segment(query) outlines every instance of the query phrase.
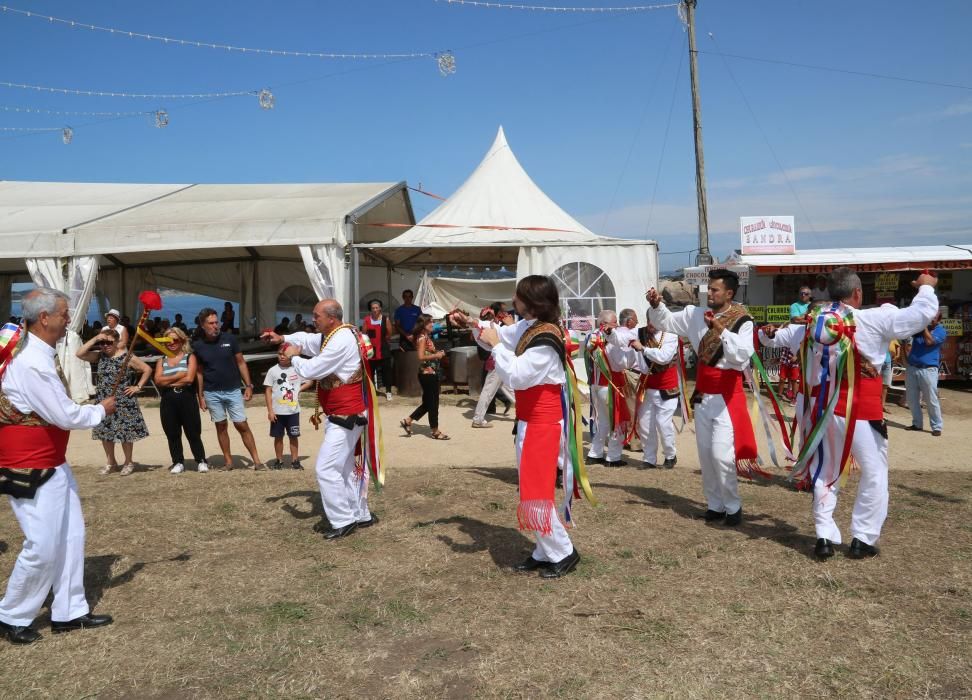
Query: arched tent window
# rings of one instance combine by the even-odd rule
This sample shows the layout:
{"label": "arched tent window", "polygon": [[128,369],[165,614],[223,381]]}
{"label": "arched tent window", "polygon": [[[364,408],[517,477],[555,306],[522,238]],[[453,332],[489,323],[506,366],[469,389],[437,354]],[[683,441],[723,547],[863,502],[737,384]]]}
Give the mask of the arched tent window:
{"label": "arched tent window", "polygon": [[359,300],[359,317],[362,318],[369,313],[368,305],[370,301],[376,299],[382,303],[383,313],[387,315],[392,316],[398,305],[397,300],[391,299],[386,291],[371,291],[361,296]]}
{"label": "arched tent window", "polygon": [[317,297],[311,288],[303,285],[294,285],[286,288],[279,294],[276,304],[275,322],[279,323],[283,317],[288,317],[292,323],[296,314],[300,313],[307,322],[311,322],[311,315],[314,307],[318,301]]}
{"label": "arched tent window", "polygon": [[602,309],[616,309],[615,288],[607,274],[595,265],[583,262],[575,262],[559,267],[552,275],[558,289],[562,311],[571,329],[582,331],[591,329],[594,319]]}

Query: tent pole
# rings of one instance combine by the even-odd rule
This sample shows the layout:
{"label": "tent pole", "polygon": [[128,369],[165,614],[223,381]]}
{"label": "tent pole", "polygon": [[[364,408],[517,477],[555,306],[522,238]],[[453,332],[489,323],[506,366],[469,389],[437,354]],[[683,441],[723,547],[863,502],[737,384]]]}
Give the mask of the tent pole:
{"label": "tent pole", "polygon": [[[259,292],[259,273],[258,275],[259,264],[259,260],[253,260],[251,294],[247,297],[245,294],[245,290],[241,289],[241,307],[240,311],[241,321],[241,336],[242,332],[243,320],[248,320],[251,316],[257,318],[252,330],[255,334],[260,328],[259,307],[258,300],[260,299]],[[247,302],[247,309],[245,316],[242,302],[245,298]]]}
{"label": "tent pole", "polygon": [[389,263],[386,267],[386,292],[388,300],[389,305],[388,310],[390,310],[393,304],[392,289],[392,267]]}

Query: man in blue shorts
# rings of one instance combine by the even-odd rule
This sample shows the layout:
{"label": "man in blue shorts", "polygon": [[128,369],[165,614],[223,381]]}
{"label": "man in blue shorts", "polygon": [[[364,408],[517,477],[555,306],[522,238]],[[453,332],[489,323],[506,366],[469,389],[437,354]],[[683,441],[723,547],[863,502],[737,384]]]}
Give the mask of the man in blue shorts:
{"label": "man in blue shorts", "polygon": [[[219,316],[215,309],[203,308],[198,317],[203,338],[192,345],[198,362],[197,383],[199,406],[204,411],[208,410],[216,427],[218,443],[223,454],[227,471],[234,467],[228,430],[227,418],[232,421],[253,461],[252,469],[262,469],[262,463],[258,454],[253,434],[247,422],[244,403],[252,398],[253,387],[248,368],[241,352],[235,334],[221,332]],[[242,396],[240,391],[241,379],[244,386]]]}

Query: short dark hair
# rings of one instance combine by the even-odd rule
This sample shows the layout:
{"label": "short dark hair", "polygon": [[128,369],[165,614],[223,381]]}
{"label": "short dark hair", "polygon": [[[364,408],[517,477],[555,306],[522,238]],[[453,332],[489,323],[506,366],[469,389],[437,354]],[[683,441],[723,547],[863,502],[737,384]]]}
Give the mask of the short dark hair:
{"label": "short dark hair", "polygon": [[739,285],[739,279],[738,274],[728,269],[720,268],[709,270],[709,281],[722,280],[728,290],[733,291],[733,298],[735,298]]}
{"label": "short dark hair", "polygon": [[376,299],[372,299],[367,302],[367,307],[370,311],[371,304],[378,304],[379,308],[383,308],[383,305],[380,299],[374,298]]}
{"label": "short dark hair", "polygon": [[404,291],[403,289],[402,295],[408,294],[414,296],[414,292],[410,289],[405,289]]}
{"label": "short dark hair", "polygon": [[201,325],[210,316],[215,315],[218,317],[219,315],[215,308],[208,307],[203,307],[200,311],[196,318],[197,325]]}
{"label": "short dark hair", "polygon": [[490,304],[489,308],[495,313],[499,313],[502,311],[502,307],[505,306],[505,302],[497,301]]}
{"label": "short dark hair", "polygon": [[557,323],[560,317],[559,294],[556,286],[550,277],[539,275],[528,275],[520,280],[516,288],[516,295],[524,305],[530,314],[539,320],[550,323]]}

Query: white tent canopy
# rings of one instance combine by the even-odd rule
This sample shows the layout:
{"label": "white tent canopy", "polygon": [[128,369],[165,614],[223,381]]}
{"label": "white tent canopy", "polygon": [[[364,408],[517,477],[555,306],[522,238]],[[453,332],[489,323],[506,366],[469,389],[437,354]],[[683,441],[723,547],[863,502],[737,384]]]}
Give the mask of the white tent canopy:
{"label": "white tent canopy", "polygon": [[644,307],[644,291],[656,283],[658,267],[656,242],[602,237],[590,231],[552,201],[532,180],[515,157],[500,126],[493,143],[480,164],[454,194],[408,231],[385,243],[357,247],[391,266],[429,267],[439,265],[516,264],[517,279],[532,274],[554,275],[561,283],[561,296],[575,300],[567,305],[570,314],[588,316],[602,308]]}

